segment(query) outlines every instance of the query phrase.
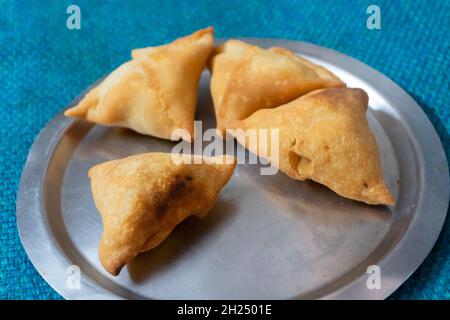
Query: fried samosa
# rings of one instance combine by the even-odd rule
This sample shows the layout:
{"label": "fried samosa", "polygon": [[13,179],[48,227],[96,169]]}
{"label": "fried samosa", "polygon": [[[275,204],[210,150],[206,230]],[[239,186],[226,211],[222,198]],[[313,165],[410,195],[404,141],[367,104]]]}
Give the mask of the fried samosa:
{"label": "fried samosa", "polygon": [[178,224],[191,215],[201,217],[205,216],[217,200],[219,192],[229,180],[236,165],[235,158],[230,156],[205,157],[197,156],[189,156],[189,163],[181,162],[176,162],[170,153],[147,153],[107,162],[97,165],[90,169],[89,174],[94,202],[100,213],[104,228],[99,245],[99,257],[102,264],[109,273],[115,275],[140,252],[147,251],[159,245],[171,232]]}
{"label": "fried samosa", "polygon": [[109,75],[97,86],[87,93],[80,103],[64,112],[66,116],[82,118],[86,120],[104,125],[126,127],[140,133],[166,139],[171,139],[172,132],[176,129],[185,129],[190,134],[182,134],[173,138],[183,138],[190,142],[194,132],[194,116],[195,112],[199,79],[202,72],[214,47],[213,28],[208,28],[196,32],[166,45],[132,50],[132,60],[121,65]]}
{"label": "fried samosa", "polygon": [[345,85],[340,79],[328,70],[305,59],[286,49],[275,47],[265,49],[237,40],[230,40],[215,49],[215,53],[210,60],[209,67],[212,73],[211,90],[216,115],[217,127],[223,134],[231,121],[244,119],[259,109],[276,107],[291,101],[300,96],[316,89],[332,87],[341,87]]}
{"label": "fried samosa", "polygon": [[[233,133],[237,140],[248,149],[258,155],[269,160],[283,172],[293,179],[302,180],[310,179],[327,186],[341,196],[365,202],[369,204],[394,204],[394,199],[384,181],[381,162],[375,138],[370,130],[366,116],[368,104],[368,95],[361,89],[335,88],[314,91],[278,108],[259,110],[246,119],[234,122],[234,128],[241,128],[242,132],[238,134],[239,130]],[[278,154],[270,154],[272,149],[270,145],[270,138],[265,138],[259,131],[256,139],[251,143],[247,129],[262,129],[273,130],[279,129],[279,145]],[[266,135],[271,137],[271,132]]]}

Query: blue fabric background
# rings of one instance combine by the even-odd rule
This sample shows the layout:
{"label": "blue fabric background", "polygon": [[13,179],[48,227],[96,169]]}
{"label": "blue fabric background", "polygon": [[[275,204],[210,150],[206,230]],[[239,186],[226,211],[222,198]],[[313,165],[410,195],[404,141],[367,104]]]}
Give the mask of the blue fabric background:
{"label": "blue fabric background", "polygon": [[[0,298],[15,299],[57,299],[62,298],[50,288],[34,269],[22,248],[16,228],[15,213],[15,199],[21,173],[29,148],[42,127],[88,85],[129,58],[131,48],[160,44],[208,25],[214,25],[217,37],[265,37],[293,39],[307,41],[331,48],[357,58],[385,74],[409,92],[419,103],[433,123],[444,145],[448,158],[450,150],[450,97],[449,93],[450,1],[395,1],[365,0],[279,1],[153,1],[0,1],[0,173]],[[420,268],[392,297],[398,299],[449,299],[450,273],[450,224],[448,219],[433,251]],[[82,14],[82,30],[68,30],[66,26],[66,10],[69,4],[79,4]],[[366,29],[366,8],[371,4],[379,4],[382,15],[382,30],[371,30]]]}

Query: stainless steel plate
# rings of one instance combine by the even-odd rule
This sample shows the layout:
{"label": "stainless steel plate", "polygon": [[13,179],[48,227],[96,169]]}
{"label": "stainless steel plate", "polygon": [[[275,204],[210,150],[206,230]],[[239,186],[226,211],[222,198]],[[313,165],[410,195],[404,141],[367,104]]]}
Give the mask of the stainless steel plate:
{"label": "stainless steel plate", "polygon": [[[334,51],[310,44],[283,40],[246,39],[261,46],[284,46],[327,67],[352,87],[362,87],[370,96],[369,121],[379,144],[386,179],[397,200],[395,207],[371,206],[341,198],[326,188],[312,182],[296,182],[280,173],[274,176],[261,176],[257,165],[239,165],[230,182],[222,191],[219,201],[205,219],[190,218],[179,226],[162,245],[147,253],[139,255],[118,277],[112,277],[103,270],[97,257],[97,245],[103,227],[92,199],[87,172],[90,167],[98,163],[138,153],[171,150],[173,143],[141,135],[119,128],[108,128],[66,118],[60,113],[44,128],[32,147],[23,173],[17,204],[17,222],[23,245],[35,267],[47,282],[65,298],[156,298],[242,299],[255,298],[328,298],[384,299],[401,285],[428,255],[441,230],[447,210],[449,197],[449,179],[447,162],[439,138],[422,110],[408,94],[386,77],[364,64]],[[213,127],[215,123],[209,89],[209,74],[204,71],[201,81],[196,120],[203,120],[203,129]],[[369,275],[366,271],[369,265],[379,265],[381,273],[381,288],[369,290],[366,284]],[[66,268],[76,264],[82,271],[80,289],[73,288],[73,274]]]}

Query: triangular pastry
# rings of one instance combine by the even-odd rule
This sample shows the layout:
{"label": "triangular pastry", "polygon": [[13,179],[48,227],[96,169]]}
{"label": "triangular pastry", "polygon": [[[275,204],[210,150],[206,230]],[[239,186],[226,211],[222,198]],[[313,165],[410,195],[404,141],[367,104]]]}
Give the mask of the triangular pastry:
{"label": "triangular pastry", "polygon": [[231,121],[244,119],[259,109],[277,107],[313,90],[331,87],[341,87],[345,85],[340,79],[328,70],[305,59],[286,49],[275,47],[265,49],[237,40],[230,40],[216,48],[214,55],[210,60],[209,67],[212,73],[211,86],[211,92],[214,104],[218,129],[223,133]]}
{"label": "triangular pastry", "polygon": [[207,157],[195,156],[190,156],[191,163],[182,163],[175,161],[170,153],[147,153],[99,164],[90,169],[91,187],[94,200],[101,216],[104,228],[99,245],[99,257],[102,264],[109,273],[115,275],[140,252],[147,251],[159,245],[171,232],[178,224],[191,215],[201,217],[205,216],[215,203],[221,190],[231,177],[236,164],[235,158],[230,156]]}
{"label": "triangular pastry", "polygon": [[196,32],[166,45],[132,50],[132,60],[121,65],[109,75],[97,86],[88,92],[79,104],[65,111],[66,116],[82,118],[89,121],[105,125],[126,127],[143,134],[151,135],[159,138],[170,139],[173,131],[177,129],[185,129],[190,135],[185,134],[179,135],[174,138],[183,138],[190,141],[190,136],[194,135],[194,116],[195,112],[199,79],[202,72],[214,47],[213,28],[207,28]]}
{"label": "triangular pastry", "polygon": [[248,149],[258,155],[268,159],[283,172],[293,179],[301,180],[310,179],[327,186],[341,196],[365,202],[369,204],[393,204],[394,200],[384,181],[381,162],[375,138],[369,128],[366,113],[368,105],[368,96],[362,89],[334,88],[314,91],[278,108],[259,110],[246,119],[234,123],[234,128],[240,128],[244,131],[250,129],[268,129],[267,137],[271,137],[271,130],[279,129],[279,150],[278,155],[274,154],[270,139],[258,133],[259,140],[257,144],[251,142],[249,131],[240,134],[234,133],[238,141]]}

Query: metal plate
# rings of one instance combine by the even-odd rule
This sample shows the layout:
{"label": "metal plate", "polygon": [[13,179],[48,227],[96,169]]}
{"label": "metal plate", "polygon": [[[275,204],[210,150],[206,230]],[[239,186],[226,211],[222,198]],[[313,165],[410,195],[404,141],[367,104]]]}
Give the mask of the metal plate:
{"label": "metal plate", "polygon": [[[173,143],[142,135],[124,129],[104,127],[66,118],[60,113],[44,128],[32,147],[23,173],[17,204],[17,222],[22,242],[33,264],[46,281],[66,299],[118,298],[245,299],[323,298],[384,299],[403,283],[428,255],[440,232],[446,215],[449,197],[449,179],[447,162],[441,143],[431,124],[421,109],[408,94],[386,77],[364,64],[334,51],[310,44],[283,40],[245,39],[261,46],[283,46],[327,67],[352,87],[360,87],[368,92],[370,99],[369,122],[379,145],[386,179],[397,200],[395,207],[371,206],[342,198],[317,183],[295,181],[280,173],[274,176],[260,176],[258,165],[238,165],[230,182],[222,191],[217,204],[205,219],[190,218],[177,227],[167,240],[154,250],[140,255],[115,278],[103,271],[97,256],[97,246],[102,228],[101,221],[92,199],[87,172],[90,167],[98,163],[138,153],[171,150]],[[203,129],[214,127],[215,123],[209,89],[209,75],[206,71],[202,74],[196,119],[203,120]],[[379,265],[381,272],[381,288],[369,290],[366,284],[368,276],[366,270],[369,265]],[[67,268],[72,265],[78,265],[82,271],[80,289],[70,289]]]}

